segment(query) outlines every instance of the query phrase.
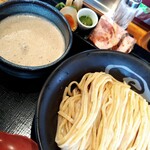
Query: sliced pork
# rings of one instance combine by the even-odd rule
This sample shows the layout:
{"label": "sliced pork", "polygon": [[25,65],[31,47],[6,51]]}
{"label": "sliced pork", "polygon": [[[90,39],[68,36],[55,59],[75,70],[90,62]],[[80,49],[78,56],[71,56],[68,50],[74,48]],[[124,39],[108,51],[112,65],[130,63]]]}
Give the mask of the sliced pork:
{"label": "sliced pork", "polygon": [[[121,27],[110,18],[108,16],[104,15],[102,15],[97,25],[93,30],[89,36],[89,38],[94,44],[94,45],[100,49],[109,49],[116,50],[124,52],[129,52],[129,51],[128,47],[132,47],[135,42],[135,40],[127,34],[129,33]],[[130,42],[130,38],[131,40],[133,42]],[[121,49],[122,45],[124,47]]]}
{"label": "sliced pork", "polygon": [[126,53],[130,53],[133,48],[134,44],[135,46],[136,40],[129,35],[126,35],[122,40],[122,41],[116,50],[119,51]]}

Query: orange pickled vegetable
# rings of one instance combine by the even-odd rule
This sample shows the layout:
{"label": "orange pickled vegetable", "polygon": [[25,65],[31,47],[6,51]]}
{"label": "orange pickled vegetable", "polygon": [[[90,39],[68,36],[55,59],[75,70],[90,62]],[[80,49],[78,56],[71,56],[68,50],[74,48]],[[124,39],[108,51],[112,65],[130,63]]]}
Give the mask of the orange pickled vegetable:
{"label": "orange pickled vegetable", "polygon": [[60,10],[60,11],[64,16],[68,22],[70,26],[72,31],[75,31],[76,30],[78,25],[77,20],[77,10],[74,8],[70,6],[65,6],[65,7]]}
{"label": "orange pickled vegetable", "polygon": [[68,22],[73,32],[74,31],[75,31],[77,26],[75,21],[70,14],[66,14],[64,15]]}

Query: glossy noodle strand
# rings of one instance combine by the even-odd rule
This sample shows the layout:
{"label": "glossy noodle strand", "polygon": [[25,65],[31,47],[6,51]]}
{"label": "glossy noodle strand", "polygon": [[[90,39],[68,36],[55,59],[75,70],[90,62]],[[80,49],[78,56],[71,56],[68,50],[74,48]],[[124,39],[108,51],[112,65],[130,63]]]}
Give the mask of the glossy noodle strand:
{"label": "glossy noodle strand", "polygon": [[110,75],[103,72],[96,72],[94,73],[88,73],[84,75],[79,83],[76,81],[71,82],[65,89],[63,96],[62,101],[59,108],[58,117],[57,131],[55,139],[56,142],[59,147],[64,150],[136,150],[150,150],[150,146],[149,142],[150,136],[150,107],[145,99],[135,92],[129,88],[130,86],[117,80]]}

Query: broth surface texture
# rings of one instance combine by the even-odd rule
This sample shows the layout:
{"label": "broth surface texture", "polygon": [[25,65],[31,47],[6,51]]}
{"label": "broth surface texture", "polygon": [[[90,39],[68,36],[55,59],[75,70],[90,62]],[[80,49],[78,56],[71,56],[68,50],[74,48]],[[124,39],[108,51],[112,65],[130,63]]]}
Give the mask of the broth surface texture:
{"label": "broth surface texture", "polygon": [[56,60],[63,55],[63,54],[65,50],[65,43],[64,38],[60,30],[51,22],[43,18],[37,16],[25,14],[21,15],[16,15],[10,16],[6,18],[0,22],[0,56],[9,61],[19,65],[28,66],[39,66],[48,64]]}

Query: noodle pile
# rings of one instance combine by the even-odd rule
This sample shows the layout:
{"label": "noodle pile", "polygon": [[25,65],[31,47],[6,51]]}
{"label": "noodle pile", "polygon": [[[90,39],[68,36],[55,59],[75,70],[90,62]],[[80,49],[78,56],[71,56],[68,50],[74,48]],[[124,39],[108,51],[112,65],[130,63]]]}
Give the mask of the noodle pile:
{"label": "noodle pile", "polygon": [[56,142],[59,147],[64,150],[150,150],[150,107],[146,101],[138,94],[131,90],[129,85],[118,81],[110,75],[103,72],[96,72],[94,73],[88,73],[84,75],[79,83],[75,81],[71,82],[65,89],[58,113],[58,120],[57,131],[55,139]]}

